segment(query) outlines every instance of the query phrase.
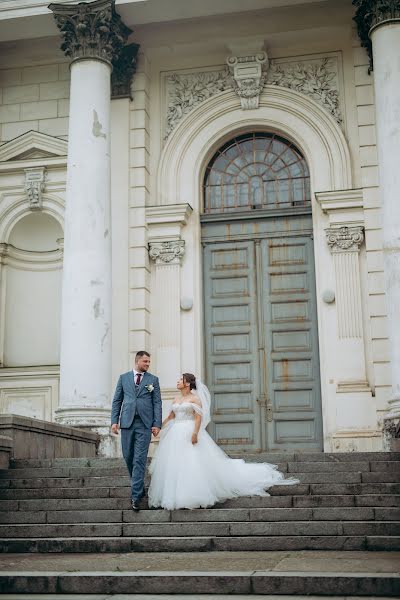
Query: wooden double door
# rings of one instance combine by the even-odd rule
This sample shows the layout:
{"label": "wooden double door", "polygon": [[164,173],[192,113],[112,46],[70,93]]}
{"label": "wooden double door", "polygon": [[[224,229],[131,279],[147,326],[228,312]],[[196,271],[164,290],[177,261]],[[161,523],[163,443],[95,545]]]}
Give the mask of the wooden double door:
{"label": "wooden double door", "polygon": [[202,223],[204,291],[204,325],[206,376],[213,398],[211,433],[218,444],[228,451],[297,450],[320,450],[322,446],[322,425],[314,264],[311,215],[298,219],[258,222],[206,222]]}

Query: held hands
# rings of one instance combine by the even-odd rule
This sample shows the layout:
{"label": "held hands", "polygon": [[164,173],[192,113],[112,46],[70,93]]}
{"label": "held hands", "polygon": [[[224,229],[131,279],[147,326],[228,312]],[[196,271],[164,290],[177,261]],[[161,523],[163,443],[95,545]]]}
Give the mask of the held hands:
{"label": "held hands", "polygon": [[111,429],[112,433],[116,434],[117,436],[119,432],[119,425],[115,423],[111,425]]}
{"label": "held hands", "polygon": [[157,437],[160,431],[160,428],[156,427],[152,427],[151,429],[152,433],[154,436],[155,437]]}
{"label": "held hands", "polygon": [[197,433],[193,433],[192,436],[191,441],[193,445],[197,444],[198,442],[198,437]]}

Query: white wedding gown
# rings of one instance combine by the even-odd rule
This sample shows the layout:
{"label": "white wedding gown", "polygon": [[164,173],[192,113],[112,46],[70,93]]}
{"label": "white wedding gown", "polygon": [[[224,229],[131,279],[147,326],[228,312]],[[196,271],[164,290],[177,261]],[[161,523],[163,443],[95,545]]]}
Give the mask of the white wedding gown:
{"label": "white wedding gown", "polygon": [[198,443],[193,446],[191,439],[194,429],[195,411],[201,414],[201,408],[191,402],[185,401],[171,405],[175,416],[161,431],[159,445],[150,466],[151,481],[148,494],[149,506],[172,510],[183,508],[191,509],[210,506],[228,499],[241,496],[268,496],[266,489],[274,485],[291,484],[299,483],[296,479],[284,479],[284,475],[278,471],[275,465],[264,463],[247,463],[241,459],[230,459],[212,439],[205,429],[201,428],[198,435]]}

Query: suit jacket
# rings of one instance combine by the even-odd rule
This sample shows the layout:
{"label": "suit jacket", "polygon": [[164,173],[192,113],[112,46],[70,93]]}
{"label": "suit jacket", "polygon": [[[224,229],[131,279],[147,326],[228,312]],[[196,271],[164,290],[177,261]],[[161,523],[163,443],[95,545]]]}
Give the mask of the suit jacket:
{"label": "suit jacket", "polygon": [[[156,427],[161,428],[162,420],[162,403],[159,382],[158,378],[150,373],[146,372],[143,376],[139,386],[135,386],[133,370],[120,375],[116,388],[112,404],[111,420],[111,424],[119,423],[121,428],[130,428],[137,412],[147,428]],[[149,391],[148,386],[153,386],[152,391]]]}

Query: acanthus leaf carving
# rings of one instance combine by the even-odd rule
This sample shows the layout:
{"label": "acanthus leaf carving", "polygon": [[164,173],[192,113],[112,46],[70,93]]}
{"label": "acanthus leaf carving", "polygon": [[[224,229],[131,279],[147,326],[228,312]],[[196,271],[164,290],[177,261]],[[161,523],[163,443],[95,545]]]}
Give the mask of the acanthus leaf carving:
{"label": "acanthus leaf carving", "polygon": [[[258,97],[251,94],[261,93],[266,84],[280,86],[300,92],[312,98],[327,110],[339,124],[342,124],[338,78],[338,67],[336,59],[332,57],[325,57],[294,62],[290,61],[283,62],[274,60],[270,61],[268,71],[263,71],[258,86],[252,85],[244,85],[241,92],[243,99],[248,93],[251,100],[252,96],[257,101]],[[233,89],[239,94],[237,87],[237,83],[228,68],[219,70],[181,74],[175,73],[167,77],[168,99],[165,138],[166,140],[183,118],[198,106],[202,102],[226,90]]]}
{"label": "acanthus leaf carving", "polygon": [[277,85],[303,93],[317,101],[319,104],[326,108],[339,124],[342,123],[340,107],[339,93],[337,83],[337,71],[336,66],[332,58],[324,58],[319,60],[304,62],[298,62],[294,64],[272,62],[267,75],[267,84],[273,85]]}
{"label": "acanthus leaf carving", "polygon": [[370,62],[368,72],[369,74],[373,69],[373,63],[372,42],[370,37],[372,29],[382,23],[386,23],[392,21],[400,21],[400,0],[352,0],[352,4],[356,7],[356,13],[353,19],[356,23],[359,37],[361,42],[361,46],[365,48],[368,54]]}
{"label": "acanthus leaf carving", "polygon": [[51,3],[48,8],[52,11],[57,25],[63,37],[61,48],[66,56],[74,60],[85,58],[95,58],[111,63],[119,56],[129,35],[133,31],[123,23],[120,16],[115,9],[115,0],[96,0],[91,2],[82,2],[74,4]]}

